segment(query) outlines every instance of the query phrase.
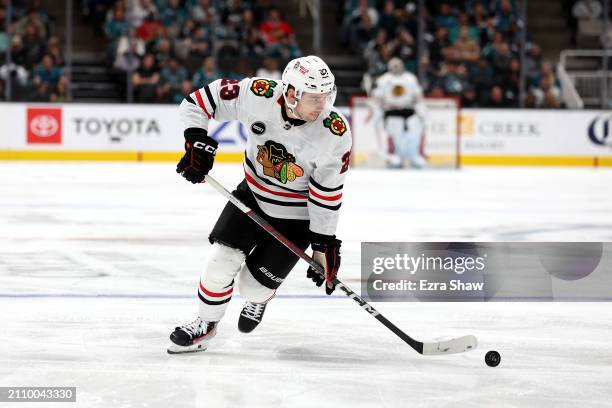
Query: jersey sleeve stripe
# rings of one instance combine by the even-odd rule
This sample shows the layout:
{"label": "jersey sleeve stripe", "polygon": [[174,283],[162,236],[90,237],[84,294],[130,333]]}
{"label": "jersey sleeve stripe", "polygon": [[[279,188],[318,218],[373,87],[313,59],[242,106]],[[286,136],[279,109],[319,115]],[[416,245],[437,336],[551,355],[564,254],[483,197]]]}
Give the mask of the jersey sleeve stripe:
{"label": "jersey sleeve stripe", "polygon": [[309,198],[308,201],[318,206],[329,210],[336,211],[341,207],[341,203],[334,206],[326,205]]}
{"label": "jersey sleeve stripe", "polygon": [[212,115],[214,118],[216,111],[217,107],[215,102],[214,101],[212,94],[208,85],[207,85],[204,87],[206,96],[209,102],[213,112]]}
{"label": "jersey sleeve stripe", "polygon": [[188,102],[194,105],[196,105],[196,103],[191,96],[192,95],[187,95],[185,98]]}
{"label": "jersey sleeve stripe", "polygon": [[203,109],[209,119],[211,119],[211,116],[207,109],[205,105],[199,89],[194,92],[194,93],[198,102],[199,106]]}
{"label": "jersey sleeve stripe", "polygon": [[343,187],[343,185],[338,186],[333,188],[325,187],[319,184],[311,177],[310,176],[309,181],[310,183],[319,190],[323,191],[324,192],[332,192],[341,190]]}
{"label": "jersey sleeve stripe", "polygon": [[329,201],[335,201],[341,199],[342,195],[342,193],[332,196],[324,196],[319,194],[309,187],[309,189],[310,195],[322,200]]}
{"label": "jersey sleeve stripe", "polygon": [[304,195],[291,193],[287,193],[274,191],[260,184],[251,176],[245,171],[245,177],[249,184],[262,191],[267,192],[267,193],[284,197],[300,199],[303,200],[307,198]]}

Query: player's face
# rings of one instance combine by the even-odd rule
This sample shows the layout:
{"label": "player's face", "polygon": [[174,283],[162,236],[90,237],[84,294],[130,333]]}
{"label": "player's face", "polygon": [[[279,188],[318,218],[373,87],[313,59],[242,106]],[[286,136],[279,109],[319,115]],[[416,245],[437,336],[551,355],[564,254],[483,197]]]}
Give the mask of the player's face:
{"label": "player's face", "polygon": [[325,107],[328,100],[330,96],[330,93],[303,93],[302,97],[297,105],[296,110],[299,116],[304,120],[311,122],[316,120]]}

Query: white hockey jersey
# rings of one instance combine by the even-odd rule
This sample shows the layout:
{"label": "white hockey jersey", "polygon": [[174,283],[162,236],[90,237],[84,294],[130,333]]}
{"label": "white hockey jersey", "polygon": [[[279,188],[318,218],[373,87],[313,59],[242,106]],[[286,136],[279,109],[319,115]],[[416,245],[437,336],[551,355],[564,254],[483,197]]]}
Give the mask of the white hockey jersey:
{"label": "white hockey jersey", "polygon": [[387,72],[380,77],[376,82],[376,87],[373,92],[373,95],[381,99],[385,110],[402,109],[410,108],[414,109],[421,98],[423,93],[416,76],[409,72],[404,72],[398,75]]}
{"label": "white hockey jersey", "polygon": [[223,122],[237,119],[245,125],[247,132],[246,152],[243,165],[245,178],[259,206],[267,215],[277,218],[310,220],[310,230],[319,234],[334,235],[338,220],[338,211],[341,205],[343,186],[348,167],[352,142],[351,133],[346,118],[333,107],[323,111],[315,122],[308,122],[298,125],[287,120],[283,113],[282,83],[277,80],[262,78],[246,78],[240,81],[219,79],[193,92],[180,104],[180,115],[184,128],[196,127],[206,129],[211,118]]}

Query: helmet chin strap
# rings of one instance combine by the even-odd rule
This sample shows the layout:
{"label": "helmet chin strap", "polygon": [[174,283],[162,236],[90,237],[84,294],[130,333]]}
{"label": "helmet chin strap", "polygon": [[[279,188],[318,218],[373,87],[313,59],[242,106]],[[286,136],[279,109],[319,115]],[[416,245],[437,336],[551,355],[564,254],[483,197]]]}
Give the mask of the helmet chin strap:
{"label": "helmet chin strap", "polygon": [[283,97],[285,102],[285,106],[286,106],[288,111],[298,119],[303,120],[297,112],[296,108],[298,104],[297,91],[296,93],[296,97],[294,103],[290,104],[285,93],[283,93]]}

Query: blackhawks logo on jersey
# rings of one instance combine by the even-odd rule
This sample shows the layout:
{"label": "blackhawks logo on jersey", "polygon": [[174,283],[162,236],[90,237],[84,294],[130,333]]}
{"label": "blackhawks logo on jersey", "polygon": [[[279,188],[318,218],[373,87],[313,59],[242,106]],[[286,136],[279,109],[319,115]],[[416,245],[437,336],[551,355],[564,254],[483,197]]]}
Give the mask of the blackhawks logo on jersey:
{"label": "blackhawks logo on jersey", "polygon": [[324,126],[330,130],[334,135],[342,136],[346,131],[347,127],[344,121],[336,112],[332,111],[329,117],[325,118],[323,122]]}
{"label": "blackhawks logo on jersey", "polygon": [[403,86],[399,85],[397,85],[392,88],[392,95],[398,97],[403,96],[405,93],[406,95],[406,90]]}
{"label": "blackhawks logo on jersey", "polygon": [[251,86],[251,90],[255,95],[270,98],[274,95],[274,89],[278,83],[276,81],[265,79],[255,79]]}
{"label": "blackhawks logo on jersey", "polygon": [[263,145],[258,145],[257,163],[262,164],[264,175],[272,177],[285,184],[289,181],[293,181],[298,177],[303,176],[304,172],[302,168],[295,164],[295,157],[287,152],[286,148],[281,144],[269,140]]}

